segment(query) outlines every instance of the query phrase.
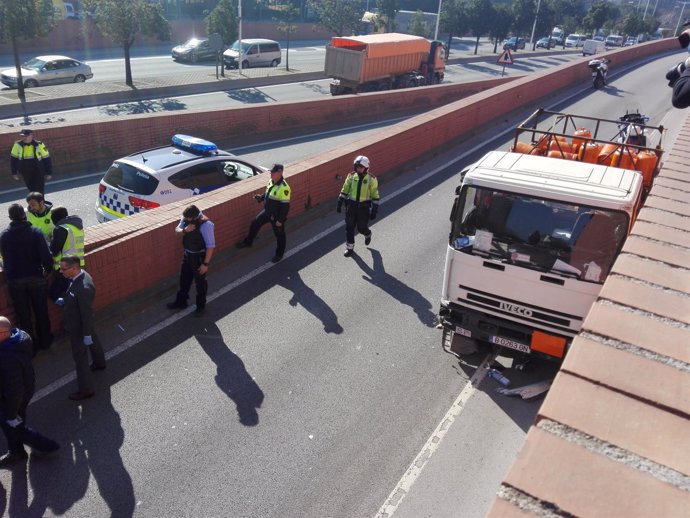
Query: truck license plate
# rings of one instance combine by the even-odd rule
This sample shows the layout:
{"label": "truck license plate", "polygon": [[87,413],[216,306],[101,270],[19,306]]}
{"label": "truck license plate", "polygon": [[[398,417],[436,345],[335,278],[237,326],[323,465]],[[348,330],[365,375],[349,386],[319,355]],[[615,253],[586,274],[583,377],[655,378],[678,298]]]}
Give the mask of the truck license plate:
{"label": "truck license plate", "polygon": [[470,338],[472,337],[472,334],[470,330],[465,329],[458,326],[456,326],[455,329],[455,334]]}
{"label": "truck license plate", "polygon": [[522,352],[527,353],[532,352],[529,346],[521,343],[498,336],[493,336],[493,335],[489,337],[489,341],[494,344],[513,349]]}

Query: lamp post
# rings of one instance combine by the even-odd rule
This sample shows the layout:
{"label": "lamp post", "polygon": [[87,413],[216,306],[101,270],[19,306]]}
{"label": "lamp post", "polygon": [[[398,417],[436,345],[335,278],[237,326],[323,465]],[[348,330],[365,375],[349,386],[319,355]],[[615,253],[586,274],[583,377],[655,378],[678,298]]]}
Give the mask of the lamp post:
{"label": "lamp post", "polygon": [[242,73],[242,0],[238,0],[238,23],[239,21],[238,28],[238,58],[237,56],[238,64],[238,72],[240,76]]}
{"label": "lamp post", "polygon": [[437,18],[436,22],[434,39],[437,40],[438,38],[440,19],[442,3],[442,0],[439,0]]}
{"label": "lamp post", "polygon": [[686,4],[690,3],[690,2],[677,2],[677,4],[682,4],[682,8],[679,17],[674,33],[674,36],[677,36],[680,25],[683,18],[684,9]]}
{"label": "lamp post", "polygon": [[532,29],[530,40],[530,45],[533,45],[534,39],[534,37],[538,15],[540,7],[540,1],[542,0],[538,0],[535,15],[535,17]]}

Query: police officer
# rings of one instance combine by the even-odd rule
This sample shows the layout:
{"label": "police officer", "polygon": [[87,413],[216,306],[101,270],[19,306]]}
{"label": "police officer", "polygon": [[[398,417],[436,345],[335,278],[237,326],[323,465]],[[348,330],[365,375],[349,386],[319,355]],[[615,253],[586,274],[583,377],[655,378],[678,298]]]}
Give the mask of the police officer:
{"label": "police officer", "polygon": [[11,151],[10,164],[11,174],[15,180],[19,180],[19,176],[21,173],[29,192],[36,192],[45,193],[45,180],[50,180],[52,177],[52,161],[49,153],[43,142],[34,139],[33,131],[29,129],[23,129],[20,133],[21,139],[15,142]]}
{"label": "police officer", "polygon": [[52,208],[51,215],[51,220],[55,226],[53,230],[50,242],[50,250],[53,257],[54,269],[53,280],[49,291],[50,297],[54,302],[57,298],[62,297],[70,281],[62,275],[60,268],[60,261],[63,256],[77,256],[80,260],[80,267],[83,268],[85,264],[84,257],[84,234],[83,223],[80,217],[73,215],[69,215],[68,210],[64,207],[60,206]]}
{"label": "police officer", "polygon": [[354,171],[348,174],[338,199],[336,212],[341,213],[343,204],[345,204],[346,214],[346,248],[344,256],[349,258],[354,252],[355,227],[365,238],[365,245],[370,245],[372,233],[368,226],[369,219],[375,219],[377,215],[379,204],[378,180],[368,172],[370,163],[366,156],[360,155],[355,158],[353,165]]}
{"label": "police officer", "polygon": [[181,309],[186,308],[192,281],[196,282],[196,309],[194,315],[198,317],[202,315],[205,310],[207,291],[207,283],[206,276],[215,247],[214,224],[194,205],[189,205],[183,212],[182,218],[175,230],[182,235],[183,255],[180,272],[180,281],[179,290],[174,301],[167,304],[168,309]]}
{"label": "police officer", "polygon": [[289,211],[291,194],[290,188],[283,176],[284,166],[276,163],[271,170],[271,179],[268,183],[265,193],[253,196],[258,203],[265,202],[263,210],[252,221],[248,235],[243,241],[238,244],[238,248],[251,247],[261,227],[267,223],[271,224],[277,243],[276,252],[271,261],[275,264],[282,259],[285,251],[286,245],[285,223]]}
{"label": "police officer", "polygon": [[52,233],[55,225],[52,221],[51,212],[53,207],[52,203],[45,201],[43,194],[39,192],[31,192],[26,198],[27,205],[26,212],[27,218],[31,225],[40,230],[49,244],[52,237]]}

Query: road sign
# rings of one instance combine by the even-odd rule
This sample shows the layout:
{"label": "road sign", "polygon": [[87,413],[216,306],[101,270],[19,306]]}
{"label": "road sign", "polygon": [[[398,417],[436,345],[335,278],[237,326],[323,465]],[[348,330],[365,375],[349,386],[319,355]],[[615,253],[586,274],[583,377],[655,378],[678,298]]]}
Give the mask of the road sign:
{"label": "road sign", "polygon": [[510,50],[506,48],[500,56],[497,61],[497,64],[510,65],[514,64],[513,63],[512,54],[511,56]]}

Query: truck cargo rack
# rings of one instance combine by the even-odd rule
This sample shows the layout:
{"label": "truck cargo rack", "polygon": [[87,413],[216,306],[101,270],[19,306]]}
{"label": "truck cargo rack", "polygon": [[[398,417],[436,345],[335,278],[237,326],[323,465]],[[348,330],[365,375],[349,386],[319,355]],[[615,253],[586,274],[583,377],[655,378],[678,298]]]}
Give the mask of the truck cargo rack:
{"label": "truck cargo rack", "polygon": [[544,156],[636,170],[642,173],[645,194],[651,189],[654,177],[659,173],[663,153],[662,142],[664,127],[647,125],[648,118],[638,113],[628,113],[616,120],[562,113],[542,109],[538,109],[523,122],[517,126],[514,141],[510,151],[521,153]]}

